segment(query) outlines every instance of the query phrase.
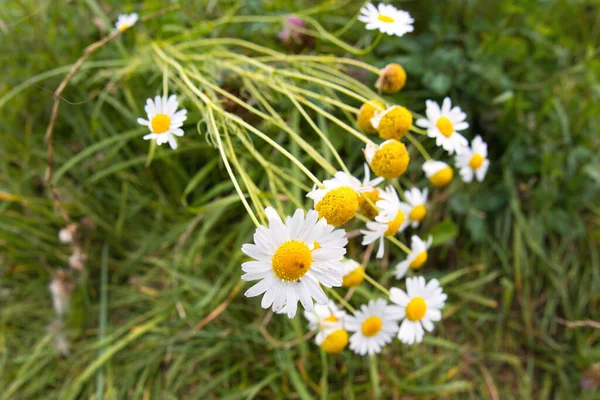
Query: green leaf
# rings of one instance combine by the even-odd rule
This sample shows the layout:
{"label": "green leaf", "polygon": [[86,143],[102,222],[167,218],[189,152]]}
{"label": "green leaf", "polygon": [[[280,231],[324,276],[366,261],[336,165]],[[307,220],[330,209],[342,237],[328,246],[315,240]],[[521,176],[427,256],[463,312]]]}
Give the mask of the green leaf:
{"label": "green leaf", "polygon": [[432,246],[436,246],[454,239],[458,233],[458,229],[457,225],[453,222],[449,220],[446,220],[434,226],[429,233],[433,236]]}

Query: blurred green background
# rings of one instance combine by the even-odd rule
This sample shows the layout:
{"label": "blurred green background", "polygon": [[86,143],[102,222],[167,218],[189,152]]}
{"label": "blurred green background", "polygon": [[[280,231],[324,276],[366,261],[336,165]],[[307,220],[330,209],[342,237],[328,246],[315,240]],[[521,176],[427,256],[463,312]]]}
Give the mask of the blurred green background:
{"label": "blurred green background", "polygon": [[[159,148],[150,167],[145,166],[148,148],[134,119],[143,115],[143,101],[161,87],[161,76],[128,74],[112,76],[111,67],[151,61],[137,58],[136,47],[192,30],[204,37],[234,36],[283,51],[277,37],[281,22],[212,26],[208,21],[228,15],[285,15],[322,4],[324,10],[315,16],[330,32],[339,29],[360,9],[361,1],[231,1],[3,0],[0,6],[0,211],[0,396],[13,399],[54,398],[157,399],[194,398],[373,398],[376,392],[369,377],[369,361],[347,352],[325,357],[306,335],[305,319],[275,316],[269,321],[257,301],[244,298],[240,282],[241,244],[250,239],[253,228],[214,149],[193,128],[200,115],[192,115],[178,151]],[[387,37],[362,60],[381,67],[392,61],[403,64],[409,77],[406,88],[392,99],[422,113],[425,100],[451,96],[469,115],[470,137],[479,134],[488,142],[492,166],[484,183],[465,186],[458,184],[435,194],[425,230],[444,232],[447,241],[433,250],[426,276],[458,276],[447,289],[450,304],[438,329],[422,345],[410,347],[394,342],[378,360],[379,388],[383,398],[593,399],[600,387],[600,338],[598,300],[600,289],[600,7],[593,1],[527,0],[392,1],[415,17],[415,32],[400,39]],[[110,32],[119,13],[135,11],[144,15],[171,4],[181,4],[183,8],[138,26],[91,57],[65,93],[55,134],[56,164],[55,180],[73,217],[89,225],[85,241],[88,257],[84,271],[76,275],[64,336],[58,336],[49,285],[55,270],[67,267],[71,247],[59,243],[57,233],[64,225],[42,180],[47,160],[43,136],[50,117],[53,91],[86,46]],[[362,169],[360,147],[342,143],[341,134],[331,127],[332,140],[341,144],[355,171]],[[366,34],[359,22],[342,37],[349,43],[359,43]],[[317,40],[315,52],[345,55],[340,49]],[[408,175],[416,184],[426,183],[416,167]],[[388,286],[393,283],[385,265],[379,277]],[[260,183],[263,178],[258,168],[248,172]]]}

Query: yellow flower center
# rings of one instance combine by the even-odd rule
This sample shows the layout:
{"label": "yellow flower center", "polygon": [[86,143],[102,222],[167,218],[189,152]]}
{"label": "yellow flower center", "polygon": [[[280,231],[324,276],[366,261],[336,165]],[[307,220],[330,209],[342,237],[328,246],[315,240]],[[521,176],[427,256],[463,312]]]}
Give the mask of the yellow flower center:
{"label": "yellow flower center", "polygon": [[329,317],[325,318],[325,321],[330,322],[332,322],[333,323],[338,321],[338,318],[334,315],[330,315]]}
{"label": "yellow flower center", "polygon": [[385,15],[379,14],[378,16],[378,20],[383,22],[386,23],[393,23],[394,21],[395,20],[391,17]]}
{"label": "yellow flower center", "polygon": [[442,169],[436,173],[432,176],[431,176],[430,180],[433,186],[440,187],[446,186],[452,179],[453,177],[453,172],[452,168],[448,166]]}
{"label": "yellow flower center", "polygon": [[405,136],[411,127],[413,120],[412,115],[406,107],[397,106],[386,113],[381,119],[377,129],[380,137],[383,139],[394,139],[398,140]]}
{"label": "yellow flower center", "polygon": [[427,260],[428,259],[428,255],[427,251],[423,251],[425,252],[422,252],[418,255],[415,258],[408,266],[412,269],[419,269]]}
{"label": "yellow flower center", "polygon": [[131,27],[131,25],[125,24],[121,25],[118,29],[121,33],[122,32]]}
{"label": "yellow flower center", "polygon": [[378,80],[376,82],[376,88],[384,93],[395,93],[401,90],[404,86],[406,82],[407,76],[405,71],[401,65],[396,63],[391,63],[381,70]]}
{"label": "yellow flower center", "polygon": [[[377,216],[379,211],[375,205],[377,201],[381,200],[380,194],[379,190],[374,190],[369,192],[362,192],[359,197],[359,206],[360,208],[359,212],[364,216],[372,220]],[[370,202],[366,200],[370,200]]]}
{"label": "yellow flower center", "polygon": [[169,116],[165,114],[157,114],[152,118],[151,123],[152,131],[155,133],[160,134],[165,132],[169,130],[170,126],[171,120]]}
{"label": "yellow flower center", "polygon": [[471,158],[469,164],[470,168],[473,168],[471,169],[476,170],[480,168],[483,163],[484,159],[485,158],[478,153],[475,153]]}
{"label": "yellow flower center", "polygon": [[333,332],[325,338],[321,345],[322,350],[328,353],[338,353],[346,347],[348,343],[348,335],[347,331],[341,329]]}
{"label": "yellow flower center", "polygon": [[415,206],[411,211],[409,215],[410,220],[415,221],[419,221],[419,222],[425,217],[426,213],[426,208],[425,206],[421,204],[422,205]]}
{"label": "yellow flower center", "polygon": [[375,335],[381,330],[383,323],[379,317],[375,316],[371,316],[365,320],[362,324],[361,328],[362,332],[365,336],[370,337]]}
{"label": "yellow flower center", "polygon": [[405,216],[403,212],[402,211],[398,211],[395,217],[392,221],[388,222],[388,227],[384,234],[384,235],[388,236],[392,236],[395,235],[398,230],[405,220]]}
{"label": "yellow flower center", "polygon": [[405,172],[409,163],[410,159],[409,155],[404,144],[395,140],[385,144],[378,149],[370,163],[371,168],[376,175],[382,177],[389,179],[397,178]]}
{"label": "yellow flower center", "polygon": [[343,281],[342,286],[348,288],[357,286],[364,281],[364,272],[365,270],[363,266],[359,266],[356,268],[351,272],[347,275],[343,277]]}
{"label": "yellow flower center", "polygon": [[358,195],[354,190],[347,186],[343,186],[330,191],[316,204],[315,209],[319,214],[319,217],[324,217],[328,223],[334,226],[338,226],[344,224],[354,217],[359,207],[358,199]]}
{"label": "yellow flower center", "polygon": [[449,137],[454,133],[454,127],[451,121],[446,117],[440,117],[435,125],[444,136]]}
{"label": "yellow flower center", "polygon": [[310,268],[312,263],[312,255],[308,246],[302,242],[293,240],[284,243],[278,248],[272,258],[272,265],[273,273],[280,279],[284,281],[296,281],[306,274]]}
{"label": "yellow flower center", "polygon": [[367,103],[363,104],[360,109],[357,118],[357,123],[360,129],[368,133],[372,134],[376,133],[376,129],[372,126],[371,120],[375,115],[377,113],[385,110],[385,105],[379,101],[374,100]]}
{"label": "yellow flower center", "polygon": [[406,316],[409,320],[414,321],[418,321],[422,319],[426,313],[427,306],[423,298],[419,297],[414,297],[409,303],[406,308]]}

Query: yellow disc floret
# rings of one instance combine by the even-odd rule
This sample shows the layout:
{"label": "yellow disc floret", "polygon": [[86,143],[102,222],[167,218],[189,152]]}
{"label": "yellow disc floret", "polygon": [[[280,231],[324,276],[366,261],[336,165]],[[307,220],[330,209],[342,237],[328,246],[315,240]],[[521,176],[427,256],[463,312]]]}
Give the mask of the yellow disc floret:
{"label": "yellow disc floret", "polygon": [[426,213],[426,208],[425,206],[421,204],[414,207],[411,211],[409,215],[409,219],[413,221],[419,221],[419,222],[425,217]]}
{"label": "yellow disc floret", "polygon": [[386,143],[377,150],[370,163],[370,167],[376,175],[389,179],[397,178],[405,172],[409,163],[410,159],[409,155],[404,144],[394,140]]}
{"label": "yellow disc floret", "polygon": [[322,350],[328,353],[338,353],[346,347],[348,343],[348,334],[346,330],[341,329],[333,332],[327,336],[324,340],[321,345]]}
{"label": "yellow disc floret", "polygon": [[362,324],[361,328],[363,335],[370,337],[375,335],[381,330],[383,323],[380,317],[375,316],[371,316],[365,320]]}
{"label": "yellow disc floret", "polygon": [[480,168],[484,161],[484,157],[477,153],[475,153],[471,158],[469,164],[470,168],[473,168],[471,169],[476,170]]}
{"label": "yellow disc floret", "polygon": [[388,222],[388,227],[384,234],[384,235],[388,236],[392,236],[395,235],[398,230],[405,220],[405,216],[403,212],[399,210],[396,215],[394,219],[392,221]]}
{"label": "yellow disc floret", "polygon": [[308,246],[302,242],[294,240],[290,240],[282,244],[275,253],[272,258],[272,269],[275,276],[284,281],[296,281],[306,274],[309,271],[312,264],[312,253]]}
{"label": "yellow disc floret", "polygon": [[372,220],[377,216],[379,211],[375,205],[377,201],[381,200],[379,189],[367,192],[361,192],[359,199],[359,210],[360,214]]}
{"label": "yellow disc floret", "polygon": [[409,303],[406,308],[406,316],[409,320],[414,321],[418,321],[422,319],[425,315],[427,310],[427,306],[423,298],[419,297],[414,297]]}
{"label": "yellow disc floret", "polygon": [[399,140],[408,132],[412,125],[413,119],[412,115],[407,108],[400,106],[396,106],[388,111],[380,120],[377,130],[381,139],[394,139]]}
{"label": "yellow disc floret", "polygon": [[385,23],[393,23],[395,20],[391,17],[381,14],[378,15],[378,20]]}
{"label": "yellow disc floret", "polygon": [[152,118],[151,122],[152,132],[155,133],[160,134],[165,132],[169,130],[171,121],[169,116],[165,114],[157,114]]}
{"label": "yellow disc floret", "polygon": [[373,100],[369,102],[362,105],[358,113],[357,117],[357,121],[358,127],[362,130],[367,133],[373,134],[378,131],[372,126],[371,120],[375,115],[375,113],[381,112],[385,110],[384,104],[377,100]]}
{"label": "yellow disc floret", "polygon": [[451,121],[446,117],[440,117],[437,122],[436,126],[438,129],[444,136],[449,137],[454,133],[454,127]]}
{"label": "yellow disc floret", "polygon": [[364,281],[364,274],[365,270],[363,266],[359,266],[356,268],[351,272],[347,275],[343,277],[342,287],[346,287],[348,288],[357,286]]}
{"label": "yellow disc floret", "polygon": [[453,178],[453,169],[449,166],[440,170],[430,177],[430,181],[433,186],[440,187],[446,186]]}
{"label": "yellow disc floret", "polygon": [[322,216],[330,225],[339,226],[347,222],[355,216],[359,206],[358,199],[358,195],[354,190],[347,186],[343,186],[330,191],[316,204],[315,209],[319,214],[320,219]]}
{"label": "yellow disc floret", "polygon": [[410,268],[414,270],[419,269],[426,262],[428,258],[428,254],[426,250],[417,255],[414,259],[409,265]]}
{"label": "yellow disc floret", "polygon": [[397,92],[403,88],[406,82],[406,73],[402,66],[395,63],[391,63],[381,70],[380,75],[376,83],[376,87],[384,93],[393,93]]}
{"label": "yellow disc floret", "polygon": [[325,318],[325,321],[330,322],[337,322],[338,320],[338,318],[334,315],[330,315],[329,317]]}

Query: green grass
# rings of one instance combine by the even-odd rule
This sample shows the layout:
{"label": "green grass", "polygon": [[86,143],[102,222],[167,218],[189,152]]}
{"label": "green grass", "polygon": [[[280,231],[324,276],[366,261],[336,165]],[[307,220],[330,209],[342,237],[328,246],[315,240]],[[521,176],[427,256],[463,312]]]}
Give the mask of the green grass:
{"label": "green grass", "polygon": [[[422,113],[425,99],[451,95],[469,115],[472,135],[480,133],[489,144],[493,165],[484,184],[465,186],[455,182],[449,189],[435,192],[432,210],[423,229],[447,236],[433,251],[425,275],[439,278],[450,296],[441,325],[420,346],[408,347],[396,342],[372,363],[347,351],[335,356],[322,354],[306,334],[304,318],[269,317],[256,300],[243,297],[240,245],[250,240],[254,228],[202,123],[197,135],[191,122],[177,152],[160,147],[147,167],[148,148],[134,119],[143,114],[143,100],[162,86],[162,76],[147,66],[154,61],[144,51],[152,39],[164,39],[192,31],[199,36],[233,36],[281,50],[275,39],[280,23],[253,23],[213,26],[207,22],[227,15],[274,15],[306,9],[318,3],[309,1],[251,2],[183,2],[184,9],[141,25],[93,55],[65,92],[55,136],[56,162],[54,180],[75,220],[87,219],[90,228],[83,243],[89,255],[83,272],[74,275],[74,289],[65,329],[71,356],[61,357],[51,323],[56,319],[48,286],[54,270],[67,267],[70,247],[59,243],[57,233],[64,225],[42,181],[47,160],[43,136],[49,120],[53,91],[86,46],[102,37],[95,23],[112,24],[120,10],[134,10],[146,14],[165,6],[162,1],[123,2],[10,0],[0,8],[0,43],[3,71],[0,81],[0,192],[12,194],[0,203],[0,394],[11,399],[54,398],[224,398],[371,398],[378,392],[385,398],[473,398],[496,399],[593,398],[599,386],[600,330],[589,325],[577,326],[564,321],[599,321],[600,265],[600,134],[600,12],[594,3],[558,1],[447,1],[400,2],[416,19],[416,32],[401,39],[384,38],[374,52],[359,58],[378,67],[392,61],[402,63],[410,76],[406,89],[390,98]],[[323,118],[313,115],[354,172],[362,169],[360,146]],[[358,7],[339,0],[316,16],[330,32],[341,28]],[[292,105],[281,102],[279,112],[313,144],[322,146],[307,124],[300,123]],[[247,152],[240,157],[248,176],[265,191],[269,180]],[[360,22],[343,36],[348,43],[365,43]],[[388,287],[393,283],[387,265],[401,255],[394,251],[377,277]],[[344,55],[342,49],[319,41],[316,51]],[[414,183],[426,184],[416,167],[406,174]],[[371,292],[360,287],[352,301],[369,299]],[[265,145],[255,144],[260,152],[283,164]],[[293,155],[303,154],[295,142],[284,143]],[[358,241],[348,248],[353,257],[361,253]],[[188,122],[205,117],[193,111]],[[273,137],[284,140],[278,129],[270,130]],[[293,187],[293,194],[300,200],[302,191]],[[286,171],[303,178],[286,163]]]}

